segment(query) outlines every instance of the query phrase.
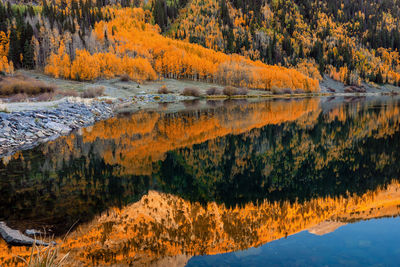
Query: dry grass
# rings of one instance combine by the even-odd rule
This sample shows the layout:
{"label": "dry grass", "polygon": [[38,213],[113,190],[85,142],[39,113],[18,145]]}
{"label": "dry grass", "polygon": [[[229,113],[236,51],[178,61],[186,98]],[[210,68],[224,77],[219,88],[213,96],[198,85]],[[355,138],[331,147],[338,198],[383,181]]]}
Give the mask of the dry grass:
{"label": "dry grass", "polygon": [[305,94],[305,91],[301,89],[297,89],[293,91],[295,92],[293,93],[298,94]]}
{"label": "dry grass", "polygon": [[249,93],[249,89],[247,88],[241,87],[243,88],[239,88],[238,91],[238,95],[244,96],[248,94]]}
{"label": "dry grass", "polygon": [[182,93],[183,96],[188,96],[199,97],[200,95],[200,91],[196,88],[185,88]]}
{"label": "dry grass", "polygon": [[173,92],[169,91],[169,90],[164,84],[162,87],[158,89],[158,94],[168,94]]}
{"label": "dry grass", "polygon": [[207,89],[206,94],[210,96],[217,95],[221,95],[221,90],[215,87],[210,87],[212,88]]}
{"label": "dry grass", "polygon": [[104,94],[105,88],[104,86],[93,86],[95,87],[90,87],[85,90],[82,94],[82,97],[85,98],[94,98],[105,95]]}
{"label": "dry grass", "polygon": [[226,86],[223,90],[223,94],[227,96],[231,96],[238,95],[238,89],[234,87],[230,86]]}
{"label": "dry grass", "polygon": [[26,102],[29,98],[30,97],[26,94],[24,93],[18,93],[20,94],[13,95],[9,97],[9,101],[12,102]]}
{"label": "dry grass", "polygon": [[363,87],[353,86],[349,86],[345,88],[344,91],[346,93],[365,93],[366,91],[367,90]]}
{"label": "dry grass", "polygon": [[124,82],[127,82],[131,80],[130,76],[127,74],[123,74],[122,76],[121,74],[120,80]]}
{"label": "dry grass", "polygon": [[79,95],[79,94],[76,90],[70,89],[64,89],[62,90],[58,90],[56,91],[57,95],[63,96],[67,97],[65,96],[78,97]]}
{"label": "dry grass", "polygon": [[271,90],[272,93],[275,94],[291,94],[294,92],[291,89],[287,88],[282,88],[272,87]]}
{"label": "dry grass", "polygon": [[0,81],[0,97],[8,97],[16,95],[23,94],[30,96],[34,96],[46,93],[54,93],[56,89],[55,85],[50,85],[32,78],[30,78],[20,75],[12,77],[3,77]]}
{"label": "dry grass", "polygon": [[67,266],[66,260],[69,255],[68,253],[61,257],[58,246],[51,244],[46,247],[40,247],[34,244],[31,249],[31,253],[28,260],[21,257],[17,257],[21,260],[26,264],[26,267],[58,267]]}

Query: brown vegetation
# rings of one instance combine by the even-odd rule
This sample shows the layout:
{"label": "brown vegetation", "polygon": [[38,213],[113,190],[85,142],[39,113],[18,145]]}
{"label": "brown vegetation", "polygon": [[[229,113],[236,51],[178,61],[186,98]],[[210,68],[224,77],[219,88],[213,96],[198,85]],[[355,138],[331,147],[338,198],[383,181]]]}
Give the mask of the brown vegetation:
{"label": "brown vegetation", "polygon": [[90,87],[85,90],[82,94],[82,97],[85,98],[94,98],[105,95],[104,94],[105,88],[104,86],[93,86],[95,87]]}
{"label": "brown vegetation", "polygon": [[200,95],[200,93],[198,89],[196,88],[185,88],[182,93],[183,96],[188,96],[199,97]]}
{"label": "brown vegetation", "polygon": [[168,94],[172,93],[164,84],[162,87],[158,89],[158,94]]}
{"label": "brown vegetation", "polygon": [[233,96],[240,96],[238,95],[244,96],[248,94],[249,90],[246,88],[237,88],[230,86],[228,86],[223,89],[223,94],[230,97]]}
{"label": "brown vegetation", "polygon": [[[288,88],[283,88],[273,87],[272,89],[271,87],[271,92],[274,94],[291,94],[292,92],[292,90]],[[299,90],[298,88],[297,90]]]}
{"label": "brown vegetation", "polygon": [[241,88],[239,88],[238,91],[238,95],[242,95],[243,96],[248,94],[249,90],[247,88],[243,87]]}
{"label": "brown vegetation", "polygon": [[123,74],[122,76],[121,74],[120,80],[124,82],[127,82],[131,80],[131,79],[128,74]]}
{"label": "brown vegetation", "polygon": [[220,95],[221,93],[220,89],[219,89],[215,87],[210,87],[212,88],[207,89],[206,94],[210,96],[215,95]]}
{"label": "brown vegetation", "polygon": [[4,77],[0,82],[0,97],[9,97],[14,95],[23,94],[27,95],[32,96],[38,95],[46,93],[55,93],[56,87],[37,80],[20,75],[21,76],[9,77]]}
{"label": "brown vegetation", "polygon": [[230,86],[228,86],[223,89],[223,94],[227,96],[232,96],[237,95],[238,91],[238,89],[234,87]]}
{"label": "brown vegetation", "polygon": [[79,94],[76,90],[70,89],[65,89],[61,90],[56,90],[56,94],[61,96],[65,96],[66,98],[66,96],[77,97],[79,96]]}

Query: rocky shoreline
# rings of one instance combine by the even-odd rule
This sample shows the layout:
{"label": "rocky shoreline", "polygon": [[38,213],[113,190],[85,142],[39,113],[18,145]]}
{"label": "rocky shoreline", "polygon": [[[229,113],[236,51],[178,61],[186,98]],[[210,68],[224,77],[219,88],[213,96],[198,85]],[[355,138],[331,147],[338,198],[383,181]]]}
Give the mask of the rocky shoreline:
{"label": "rocky shoreline", "polygon": [[59,104],[54,108],[38,110],[31,110],[7,113],[5,112],[0,112],[0,158],[6,156],[11,155],[20,150],[30,149],[37,145],[54,139],[60,136],[68,134],[75,129],[89,126],[98,121],[110,118],[114,115],[112,104],[106,101],[100,101],[96,100],[88,101],[81,101],[69,99]]}

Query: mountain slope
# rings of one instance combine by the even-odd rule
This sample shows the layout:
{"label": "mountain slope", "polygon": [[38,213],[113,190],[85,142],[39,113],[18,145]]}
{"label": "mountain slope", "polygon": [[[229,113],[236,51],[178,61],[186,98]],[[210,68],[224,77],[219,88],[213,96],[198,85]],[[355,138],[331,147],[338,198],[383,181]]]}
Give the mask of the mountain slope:
{"label": "mountain slope", "polygon": [[260,0],[254,1],[244,0],[210,0],[206,1],[192,0],[185,8],[180,11],[178,18],[172,21],[168,35],[228,53],[240,53],[254,59],[259,59],[269,64],[281,64],[285,66],[303,66],[304,62],[311,63],[315,62],[321,73],[325,73],[336,79],[348,84],[360,84],[361,80],[383,83],[400,84],[400,68],[398,51],[400,47],[400,2],[396,0],[375,1],[371,0],[350,1],[344,0],[323,1],[311,0],[302,1],[294,0]]}

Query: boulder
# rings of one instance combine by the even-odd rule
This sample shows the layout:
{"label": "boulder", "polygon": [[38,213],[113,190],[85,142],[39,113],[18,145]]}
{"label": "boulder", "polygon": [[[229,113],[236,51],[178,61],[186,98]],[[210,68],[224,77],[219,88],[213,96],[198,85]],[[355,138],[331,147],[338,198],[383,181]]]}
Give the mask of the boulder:
{"label": "boulder", "polygon": [[34,239],[23,234],[20,231],[9,228],[4,222],[0,222],[0,234],[5,241],[10,245],[19,246],[31,246],[34,244],[38,246],[47,246],[50,244],[43,241]]}

